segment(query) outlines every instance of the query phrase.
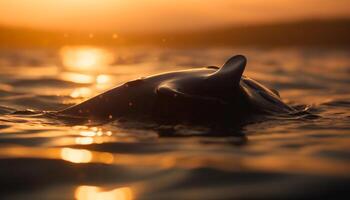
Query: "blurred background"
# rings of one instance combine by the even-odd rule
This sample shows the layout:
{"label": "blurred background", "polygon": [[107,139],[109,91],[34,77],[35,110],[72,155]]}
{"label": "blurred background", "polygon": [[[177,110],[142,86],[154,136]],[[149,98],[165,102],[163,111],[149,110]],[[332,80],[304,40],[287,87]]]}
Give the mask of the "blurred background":
{"label": "blurred background", "polygon": [[0,45],[5,47],[20,46],[37,46],[50,47],[64,45],[107,45],[111,46],[120,45],[151,45],[177,47],[212,46],[263,45],[267,46],[284,45],[296,45],[349,46],[349,31],[350,4],[349,0],[304,0],[218,0],[214,2],[210,0],[189,0],[185,1],[171,0],[136,0],[132,1],[118,0],[63,0],[59,1],[55,0],[38,1],[28,0],[1,0],[0,5]]}

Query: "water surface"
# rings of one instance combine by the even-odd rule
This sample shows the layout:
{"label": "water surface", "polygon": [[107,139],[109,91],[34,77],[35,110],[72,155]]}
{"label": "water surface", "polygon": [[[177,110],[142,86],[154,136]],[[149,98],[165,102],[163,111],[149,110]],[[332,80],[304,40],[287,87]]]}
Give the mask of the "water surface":
{"label": "water surface", "polygon": [[[68,46],[58,49],[0,49],[0,195],[7,199],[126,199],[251,199],[333,197],[347,194],[350,182],[350,51],[338,49],[294,48],[275,49],[271,48],[240,48],[176,49],[142,47],[126,48],[109,48],[81,46]],[[162,134],[154,127],[143,124],[115,121],[103,124],[91,121],[83,124],[71,119],[64,120],[42,115],[42,111],[60,110],[98,94],[128,80],[166,71],[213,65],[220,66],[233,54],[244,54],[249,58],[245,74],[279,91],[284,100],[294,106],[308,109],[311,117],[302,117],[274,119],[245,126],[237,133],[230,135],[220,133],[207,135],[203,127],[175,126],[176,134]]]}

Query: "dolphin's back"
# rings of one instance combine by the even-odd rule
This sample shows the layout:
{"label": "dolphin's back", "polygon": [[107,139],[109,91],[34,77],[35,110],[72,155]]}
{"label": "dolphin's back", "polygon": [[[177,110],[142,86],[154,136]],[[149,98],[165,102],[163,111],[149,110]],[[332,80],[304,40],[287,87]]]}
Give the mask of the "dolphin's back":
{"label": "dolphin's back", "polygon": [[244,120],[247,116],[264,113],[288,113],[294,110],[283,102],[277,93],[254,80],[244,76],[243,75],[247,61],[244,56],[239,55],[231,57],[221,68],[213,67],[209,67],[169,72],[150,76],[134,80],[127,82],[88,100],[59,112],[59,114],[74,115],[94,118],[115,119],[120,117],[139,116],[145,116],[150,119],[162,119],[169,122],[194,121],[203,121],[210,122],[211,120],[222,121]]}

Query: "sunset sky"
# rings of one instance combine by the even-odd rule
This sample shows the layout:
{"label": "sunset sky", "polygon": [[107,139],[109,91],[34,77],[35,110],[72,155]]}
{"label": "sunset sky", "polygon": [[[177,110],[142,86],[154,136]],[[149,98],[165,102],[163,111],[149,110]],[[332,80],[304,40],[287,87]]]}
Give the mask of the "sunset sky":
{"label": "sunset sky", "polygon": [[119,31],[123,32],[131,31],[172,30],[195,29],[213,26],[220,26],[234,24],[250,24],[281,21],[290,21],[303,19],[318,18],[350,17],[350,0],[102,0],[101,0],[0,0],[0,25],[6,25],[46,29],[71,30],[108,31]]}

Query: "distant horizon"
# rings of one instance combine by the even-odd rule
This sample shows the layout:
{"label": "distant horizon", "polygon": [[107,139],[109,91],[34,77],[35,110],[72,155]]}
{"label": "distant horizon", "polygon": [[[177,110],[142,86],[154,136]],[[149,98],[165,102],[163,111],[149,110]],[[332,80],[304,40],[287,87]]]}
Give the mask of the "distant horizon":
{"label": "distant horizon", "polygon": [[216,25],[206,27],[202,27],[197,29],[190,29],[168,30],[157,30],[141,32],[139,31],[124,31],[102,30],[98,30],[92,31],[88,30],[84,30],[64,29],[66,30],[58,29],[49,29],[45,28],[29,27],[17,25],[9,25],[0,23],[0,34],[2,29],[21,30],[27,31],[42,32],[53,33],[57,33],[80,34],[120,34],[118,33],[125,34],[139,35],[146,34],[171,34],[196,32],[205,31],[211,31],[217,29],[235,28],[252,27],[256,27],[275,26],[282,25],[297,24],[319,22],[332,22],[349,21],[350,24],[350,16],[345,17],[323,18],[311,18],[290,20],[286,20],[267,22],[255,23],[239,24],[235,23],[222,25]]}
{"label": "distant horizon", "polygon": [[180,31],[154,32],[145,33],[137,32],[132,33],[100,32],[86,32],[48,31],[36,29],[0,27],[0,47],[27,46],[44,46],[49,47],[71,45],[96,45],[119,46],[142,45],[153,45],[167,47],[177,47],[186,48],[190,47],[221,46],[235,46],[239,45],[244,46],[291,46],[295,45],[300,46],[331,46],[344,47],[348,48],[350,45],[350,18],[342,18],[338,19],[317,19],[303,20],[288,22],[272,23],[238,26],[240,25],[229,25],[213,28]]}
{"label": "distant horizon", "polygon": [[135,0],[131,1],[123,0],[59,0],[47,0],[43,1],[29,0],[0,0],[0,23],[7,26],[20,27],[43,30],[54,31],[115,32],[148,32],[171,31],[194,30],[231,25],[247,25],[262,24],[287,21],[295,21],[314,18],[319,19],[326,19],[350,17],[350,0],[310,0],[306,1],[302,0],[218,0],[214,2],[210,0],[188,0],[184,1],[178,0]]}

